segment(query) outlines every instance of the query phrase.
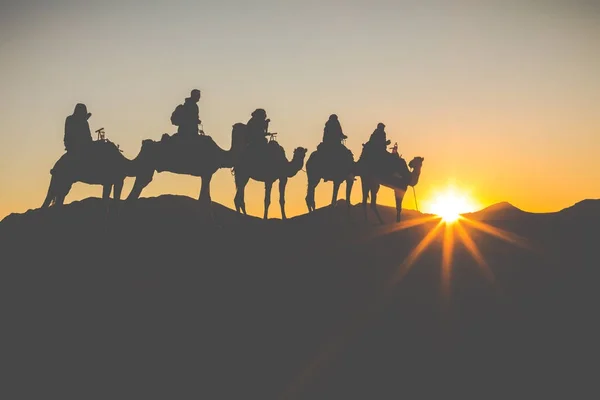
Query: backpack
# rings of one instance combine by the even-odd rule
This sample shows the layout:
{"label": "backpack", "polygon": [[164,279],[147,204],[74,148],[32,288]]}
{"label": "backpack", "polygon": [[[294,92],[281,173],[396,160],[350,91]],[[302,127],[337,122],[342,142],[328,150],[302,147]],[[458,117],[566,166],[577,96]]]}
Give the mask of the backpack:
{"label": "backpack", "polygon": [[184,110],[184,108],[182,104],[181,104],[176,107],[171,116],[171,121],[173,125],[178,126],[181,124]]}

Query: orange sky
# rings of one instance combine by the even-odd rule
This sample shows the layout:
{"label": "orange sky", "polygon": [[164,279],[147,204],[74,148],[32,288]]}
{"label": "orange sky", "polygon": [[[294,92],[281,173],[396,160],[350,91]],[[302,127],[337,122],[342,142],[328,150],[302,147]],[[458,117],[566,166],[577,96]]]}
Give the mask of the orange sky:
{"label": "orange sky", "polygon": [[[387,2],[375,0],[360,2],[280,2],[256,0],[251,4],[239,1],[157,1],[150,7],[140,0],[75,2],[22,0],[2,3],[0,16],[0,217],[40,206],[47,190],[50,168],[63,152],[64,120],[77,102],[85,102],[93,115],[89,122],[92,130],[105,127],[107,137],[119,144],[128,158],[137,155],[143,138],[159,139],[162,133],[176,131],[168,120],[173,109],[197,86],[204,94],[199,106],[205,130],[224,148],[229,148],[232,123],[247,121],[254,108],[265,108],[289,157],[297,145],[314,151],[321,137],[328,114],[337,113],[356,157],[378,122],[384,122],[391,142],[397,141],[404,157],[425,156],[422,177],[416,190],[420,206],[450,183],[469,192],[481,206],[505,200],[529,212],[557,211],[585,198],[600,198],[600,63],[600,6],[585,1],[489,1],[485,6],[460,2]],[[161,172],[142,194],[147,197],[168,193],[198,197],[200,179]],[[288,217],[305,212],[306,176],[302,171],[290,180],[286,197]],[[232,208],[235,189],[230,170],[220,170],[213,179],[213,200]],[[247,212],[262,214],[263,184],[251,181],[246,190]],[[76,183],[66,202],[101,194],[101,187]],[[317,187],[317,207],[327,204],[331,194],[331,182]],[[392,190],[381,188],[380,204],[393,204]],[[280,217],[275,190],[270,217]],[[406,208],[415,208],[412,190],[404,202]],[[360,200],[360,184],[353,191],[352,202]],[[124,195],[128,194],[134,179],[127,179]]]}

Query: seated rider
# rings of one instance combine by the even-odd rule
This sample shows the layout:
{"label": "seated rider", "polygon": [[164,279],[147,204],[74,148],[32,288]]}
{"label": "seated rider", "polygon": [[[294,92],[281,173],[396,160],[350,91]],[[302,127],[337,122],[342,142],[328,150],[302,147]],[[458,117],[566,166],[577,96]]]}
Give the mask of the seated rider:
{"label": "seated rider", "polygon": [[341,144],[342,140],[348,138],[343,132],[337,115],[332,113],[329,118],[325,125],[324,130],[322,143],[328,145]]}
{"label": "seated rider", "polygon": [[178,126],[177,134],[188,137],[193,136],[198,134],[198,127],[201,122],[199,118],[199,109],[197,104],[201,97],[201,92],[197,88],[191,91],[190,97],[186,98],[183,104],[178,105],[172,114],[171,119],[172,124]]}
{"label": "seated rider", "polygon": [[378,123],[376,130],[372,134],[369,140],[373,147],[376,152],[387,152],[387,146],[392,142],[389,140],[387,140],[387,136],[385,130],[384,131],[385,125],[382,123]]}
{"label": "seated rider", "polygon": [[87,112],[87,108],[85,104],[79,103],[75,106],[73,114],[68,116],[65,121],[65,126],[64,143],[66,151],[69,153],[77,155],[86,150],[87,148],[93,141],[88,121],[92,114]]}
{"label": "seated rider", "polygon": [[263,109],[256,109],[251,115],[251,117],[247,123],[247,146],[267,145],[268,125],[271,120],[266,118],[266,111]]}

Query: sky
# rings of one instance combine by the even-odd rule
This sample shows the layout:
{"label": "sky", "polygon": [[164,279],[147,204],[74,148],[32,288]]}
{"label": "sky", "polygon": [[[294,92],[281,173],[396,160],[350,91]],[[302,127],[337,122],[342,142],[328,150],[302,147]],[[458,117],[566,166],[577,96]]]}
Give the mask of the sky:
{"label": "sky", "polygon": [[[231,126],[248,120],[253,109],[264,108],[289,159],[297,146],[307,147],[310,155],[322,139],[323,127],[329,115],[336,112],[356,158],[379,121],[385,123],[388,136],[407,160],[419,155],[425,158],[420,182],[415,188],[419,206],[425,209],[429,199],[450,185],[469,196],[481,207],[505,200],[528,212],[554,212],[586,198],[600,198],[600,3],[592,0],[500,1],[329,1],[261,0],[245,1],[37,0],[0,0],[0,217],[40,207],[44,199],[54,162],[63,154],[64,121],[79,101],[93,114],[89,121],[92,131],[104,126],[107,138],[119,144],[126,157],[135,158],[144,139],[159,140],[162,134],[177,131],[168,118],[194,87],[203,91],[199,106],[205,131],[225,150],[231,146]],[[201,178],[158,172],[141,197],[175,194],[198,198]],[[287,183],[286,204],[288,217],[305,213],[306,175],[302,170]],[[233,208],[235,187],[231,171],[222,168],[212,177],[212,200]],[[246,208],[251,215],[263,215],[264,184],[251,180],[246,189]],[[102,187],[76,183],[65,201],[101,196]],[[328,204],[333,186],[330,182],[317,186],[317,208]],[[392,189],[381,188],[378,203],[394,205]],[[278,191],[273,191],[270,217],[279,218]],[[360,202],[360,181],[356,182],[350,201]],[[404,200],[404,208],[416,208],[412,190]],[[127,196],[135,179],[127,178],[123,195]]]}

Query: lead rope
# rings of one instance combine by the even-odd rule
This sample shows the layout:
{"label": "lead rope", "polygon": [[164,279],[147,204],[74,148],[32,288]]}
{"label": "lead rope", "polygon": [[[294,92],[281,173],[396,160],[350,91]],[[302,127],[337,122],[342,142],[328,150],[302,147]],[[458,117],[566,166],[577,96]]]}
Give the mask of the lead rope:
{"label": "lead rope", "polygon": [[420,212],[418,206],[417,200],[416,193],[414,186],[412,186],[414,197],[416,209],[419,213]]}

